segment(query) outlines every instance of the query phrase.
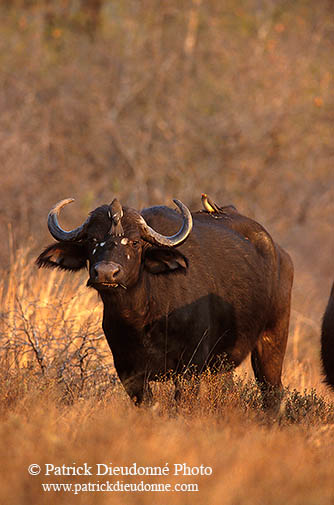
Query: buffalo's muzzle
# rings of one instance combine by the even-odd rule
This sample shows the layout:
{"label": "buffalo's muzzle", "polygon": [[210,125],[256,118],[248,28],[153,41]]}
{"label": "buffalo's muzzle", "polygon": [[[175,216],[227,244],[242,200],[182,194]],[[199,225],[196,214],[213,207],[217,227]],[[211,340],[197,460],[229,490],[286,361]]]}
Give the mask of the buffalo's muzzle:
{"label": "buffalo's muzzle", "polygon": [[112,262],[108,262],[102,261],[97,263],[91,267],[90,271],[90,275],[89,284],[97,284],[106,285],[112,287],[116,287],[119,283],[119,275],[121,271],[121,266]]}

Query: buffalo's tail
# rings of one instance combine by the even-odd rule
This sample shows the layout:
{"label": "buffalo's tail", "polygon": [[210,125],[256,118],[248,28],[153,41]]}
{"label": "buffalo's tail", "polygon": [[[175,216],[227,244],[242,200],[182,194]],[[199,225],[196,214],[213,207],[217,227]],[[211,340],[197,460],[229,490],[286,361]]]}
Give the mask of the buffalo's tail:
{"label": "buffalo's tail", "polygon": [[324,314],[322,323],[321,340],[321,358],[323,370],[325,377],[325,381],[330,387],[334,389],[334,282],[333,284],[326,310]]}

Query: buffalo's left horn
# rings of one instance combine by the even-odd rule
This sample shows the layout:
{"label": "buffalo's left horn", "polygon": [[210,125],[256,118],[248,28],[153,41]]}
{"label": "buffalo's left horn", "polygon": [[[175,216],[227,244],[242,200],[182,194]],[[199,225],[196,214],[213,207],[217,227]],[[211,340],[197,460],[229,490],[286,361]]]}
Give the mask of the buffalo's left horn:
{"label": "buffalo's left horn", "polygon": [[80,235],[84,230],[90,219],[90,215],[82,225],[70,231],[66,231],[61,228],[58,222],[58,216],[61,209],[66,205],[73,202],[74,200],[73,198],[69,198],[60,201],[51,209],[48,215],[48,228],[52,236],[58,241],[73,241],[79,238]]}
{"label": "buffalo's left horn", "polygon": [[143,217],[139,215],[139,219],[140,225],[142,229],[142,235],[144,239],[151,243],[158,245],[170,247],[174,247],[182,244],[188,237],[192,229],[193,223],[191,214],[189,210],[181,201],[174,199],[174,203],[178,206],[182,213],[183,217],[183,223],[181,228],[175,235],[169,236],[165,236],[157,232],[150,227],[146,222]]}

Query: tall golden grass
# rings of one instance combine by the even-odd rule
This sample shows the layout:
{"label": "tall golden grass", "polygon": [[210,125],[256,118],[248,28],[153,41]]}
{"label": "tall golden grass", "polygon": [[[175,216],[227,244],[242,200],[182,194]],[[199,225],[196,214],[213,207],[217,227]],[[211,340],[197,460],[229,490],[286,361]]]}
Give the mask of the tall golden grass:
{"label": "tall golden grass", "polygon": [[[334,410],[333,395],[323,386],[319,365],[319,346],[310,340],[305,351],[301,343],[307,339],[308,328],[300,315],[293,316],[291,341],[285,362],[283,380],[286,388],[284,411],[279,419],[272,420],[262,411],[260,396],[247,362],[235,373],[234,381],[226,380],[226,373],[213,374],[208,371],[203,374],[198,397],[191,381],[184,381],[184,395],[178,408],[174,403],[172,385],[167,379],[153,385],[154,403],[153,408],[135,408],[115,377],[111,356],[102,334],[101,323],[101,303],[94,292],[85,287],[85,276],[36,269],[29,250],[22,250],[0,283],[2,310],[0,324],[1,334],[0,441],[1,478],[0,503],[30,504],[43,503],[118,504],[157,503],[228,505],[283,504],[330,505],[334,498],[334,462],[332,456],[334,437]],[[168,466],[172,474],[163,477],[67,476],[44,475],[46,462],[58,466],[78,466],[86,463],[94,468],[97,463],[118,466]],[[105,481],[131,483],[196,484],[200,490],[193,492],[143,492],[43,491],[41,483],[70,483],[83,486],[88,483],[105,483]],[[212,467],[212,476],[173,475],[174,465],[184,463],[189,467]],[[34,477],[28,473],[29,464],[39,464],[43,471]]]}
{"label": "tall golden grass", "polygon": [[17,371],[34,369],[43,377],[52,377],[63,385],[69,396],[90,386],[90,381],[95,381],[98,374],[100,381],[104,372],[104,380],[108,380],[108,371],[112,364],[112,359],[104,338],[101,326],[101,308],[96,293],[87,289],[82,276],[74,276],[70,279],[68,274],[54,271],[39,271],[30,259],[28,261],[29,251],[23,251],[18,254],[0,288],[1,305],[3,309],[0,320],[1,344],[1,360],[5,365],[9,376]]}

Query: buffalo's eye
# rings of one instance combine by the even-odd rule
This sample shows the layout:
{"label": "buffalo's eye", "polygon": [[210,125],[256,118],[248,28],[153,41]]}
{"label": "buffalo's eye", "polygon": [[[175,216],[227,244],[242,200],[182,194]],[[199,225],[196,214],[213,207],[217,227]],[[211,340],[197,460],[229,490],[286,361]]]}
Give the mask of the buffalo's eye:
{"label": "buffalo's eye", "polygon": [[139,241],[137,240],[133,240],[132,243],[133,246],[137,246],[139,243]]}

